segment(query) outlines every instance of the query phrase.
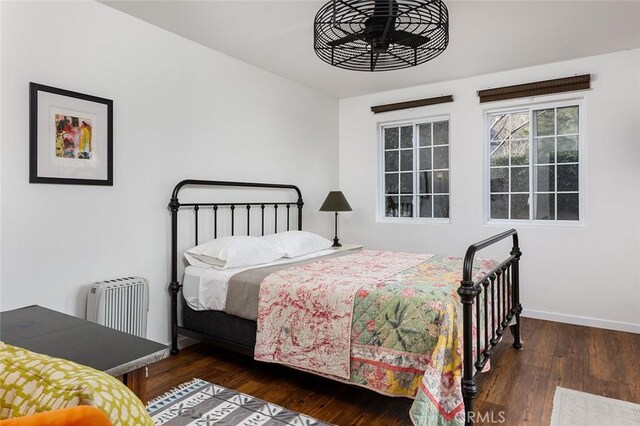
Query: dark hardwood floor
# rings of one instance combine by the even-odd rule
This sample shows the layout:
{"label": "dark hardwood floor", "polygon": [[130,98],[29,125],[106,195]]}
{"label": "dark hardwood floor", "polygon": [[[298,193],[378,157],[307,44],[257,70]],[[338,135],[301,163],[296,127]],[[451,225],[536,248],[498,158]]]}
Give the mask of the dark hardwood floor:
{"label": "dark hardwood floor", "polygon": [[[482,376],[475,411],[489,413],[487,418],[500,419],[502,411],[506,425],[548,425],[550,421],[554,390],[559,386],[640,404],[640,335],[524,318],[522,323],[524,350],[518,351],[511,348],[511,336],[507,332],[492,362],[492,370]],[[148,385],[148,398],[153,398],[192,378],[200,378],[339,425],[411,425],[408,415],[411,399],[386,397],[358,387],[347,385],[277,365],[256,362],[249,358],[203,344],[197,344],[181,351],[179,355],[171,357],[150,366]]]}

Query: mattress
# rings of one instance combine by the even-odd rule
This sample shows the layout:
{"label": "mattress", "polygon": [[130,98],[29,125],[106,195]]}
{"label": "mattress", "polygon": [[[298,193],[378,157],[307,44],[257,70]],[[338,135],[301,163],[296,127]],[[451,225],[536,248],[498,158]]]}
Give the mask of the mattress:
{"label": "mattress", "polygon": [[336,249],[331,248],[295,258],[283,258],[271,263],[257,265],[249,267],[242,267],[224,270],[218,270],[214,268],[203,268],[192,266],[186,267],[184,275],[182,292],[185,300],[190,308],[197,311],[208,310],[225,311],[228,287],[230,279],[235,275],[248,270],[298,262],[310,259],[328,256],[336,253]]}

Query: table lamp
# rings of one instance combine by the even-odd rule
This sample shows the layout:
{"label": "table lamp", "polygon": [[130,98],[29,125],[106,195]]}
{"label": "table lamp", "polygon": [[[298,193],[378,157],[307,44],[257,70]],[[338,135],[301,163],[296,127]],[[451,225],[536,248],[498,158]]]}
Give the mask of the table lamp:
{"label": "table lamp", "polygon": [[339,242],[337,230],[338,224],[338,212],[347,211],[352,211],[352,209],[344,195],[341,191],[330,191],[320,208],[319,211],[331,212],[335,212],[335,234],[333,247],[341,247],[341,244]]}

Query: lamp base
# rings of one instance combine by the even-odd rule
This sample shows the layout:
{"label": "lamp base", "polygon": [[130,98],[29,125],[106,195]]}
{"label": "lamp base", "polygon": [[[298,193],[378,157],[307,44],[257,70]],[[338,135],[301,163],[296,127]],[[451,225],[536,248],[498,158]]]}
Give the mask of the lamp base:
{"label": "lamp base", "polygon": [[336,236],[333,241],[334,241],[332,248],[333,247],[341,247],[342,245],[339,241],[339,240]]}

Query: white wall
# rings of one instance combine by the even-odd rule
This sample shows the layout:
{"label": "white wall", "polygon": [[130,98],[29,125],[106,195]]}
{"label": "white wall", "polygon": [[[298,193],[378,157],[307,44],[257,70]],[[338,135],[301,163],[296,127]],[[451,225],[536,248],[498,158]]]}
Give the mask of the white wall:
{"label": "white wall", "polygon": [[[95,2],[0,2],[1,76],[0,190],[1,194],[1,310],[36,304],[83,316],[86,285],[94,281],[137,274],[151,279],[150,338],[168,341],[169,215],[166,207],[173,187],[180,179],[192,178],[293,183],[300,185],[306,202],[305,228],[331,235],[332,219],[316,213],[327,192],[337,186],[338,108],[337,100],[252,67]],[[28,85],[30,81],[114,99],[114,187],[28,184]]]}
{"label": "white wall", "polygon": [[[517,226],[523,251],[522,272],[522,302],[528,315],[576,323],[640,332],[640,49],[453,81],[340,100],[340,186],[355,211],[342,215],[341,240],[348,242],[361,242],[372,248],[463,255],[468,244],[509,228],[483,224],[483,155],[484,109],[519,103],[517,101],[479,105],[476,92],[481,89],[588,73],[592,73],[592,90],[563,96],[540,97],[529,101],[537,102],[570,97],[584,97],[586,112],[586,152],[580,153],[586,161],[586,225],[581,227]],[[378,157],[377,122],[431,116],[450,114],[451,137],[450,224],[390,224],[376,222]],[[370,106],[453,93],[454,103],[375,115],[371,113]]]}

